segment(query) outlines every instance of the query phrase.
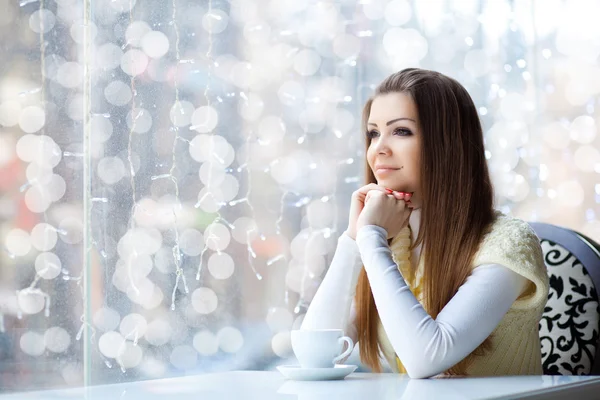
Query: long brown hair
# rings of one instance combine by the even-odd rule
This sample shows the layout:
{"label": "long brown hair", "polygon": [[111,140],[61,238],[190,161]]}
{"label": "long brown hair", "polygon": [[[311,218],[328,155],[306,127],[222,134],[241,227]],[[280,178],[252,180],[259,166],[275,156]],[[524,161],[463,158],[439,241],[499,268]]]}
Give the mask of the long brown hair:
{"label": "long brown hair", "polygon": [[[363,112],[362,128],[366,138],[366,148],[371,142],[365,133],[373,99],[380,95],[391,93],[402,93],[411,97],[417,108],[419,125],[422,138],[420,176],[422,204],[419,233],[413,248],[422,243],[421,255],[425,258],[423,277],[423,305],[433,320],[455,294],[471,272],[471,264],[481,241],[494,219],[493,200],[494,196],[485,156],[482,127],[473,102],[465,88],[455,80],[437,72],[411,68],[393,74],[384,80],[376,89],[374,96],[366,102]],[[379,358],[380,350],[377,335],[378,312],[364,267],[359,276],[356,292],[357,326],[361,360],[375,372],[382,372]],[[464,375],[471,360],[491,347],[489,337],[473,353],[445,372],[456,375]],[[374,174],[366,163],[366,183],[377,183]]]}

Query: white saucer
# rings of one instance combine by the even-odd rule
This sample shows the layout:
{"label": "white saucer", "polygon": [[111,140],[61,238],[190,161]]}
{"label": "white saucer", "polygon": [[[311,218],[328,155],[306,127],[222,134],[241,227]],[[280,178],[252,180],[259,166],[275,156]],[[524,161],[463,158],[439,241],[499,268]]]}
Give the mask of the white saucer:
{"label": "white saucer", "polygon": [[277,369],[287,378],[295,380],[304,381],[327,380],[332,380],[343,379],[348,375],[356,370],[359,366],[355,365],[343,365],[339,364],[329,368],[303,368],[298,365],[290,365],[278,366]]}

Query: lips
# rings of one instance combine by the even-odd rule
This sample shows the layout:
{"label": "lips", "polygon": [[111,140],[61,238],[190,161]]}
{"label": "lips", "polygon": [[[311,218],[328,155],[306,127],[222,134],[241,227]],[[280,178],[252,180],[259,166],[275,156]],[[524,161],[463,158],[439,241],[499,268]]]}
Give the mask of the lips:
{"label": "lips", "polygon": [[375,168],[375,173],[378,174],[384,174],[393,172],[399,170],[399,168],[396,168],[384,166],[379,166]]}

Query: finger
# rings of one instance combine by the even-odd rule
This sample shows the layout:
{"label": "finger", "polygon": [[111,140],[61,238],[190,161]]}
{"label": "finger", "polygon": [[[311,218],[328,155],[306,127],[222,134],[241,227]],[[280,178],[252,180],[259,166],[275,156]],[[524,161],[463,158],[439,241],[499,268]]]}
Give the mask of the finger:
{"label": "finger", "polygon": [[378,196],[379,197],[383,197],[387,195],[388,193],[384,190],[372,189],[374,190],[370,190],[367,195],[371,198]]}
{"label": "finger", "polygon": [[372,183],[364,186],[363,186],[356,191],[359,193],[365,194],[367,193],[371,190],[378,190],[384,192],[385,192],[385,188],[381,186],[374,183]]}
{"label": "finger", "polygon": [[[389,199],[393,199],[396,200],[396,196],[394,196],[394,195],[390,193],[386,193],[385,196],[381,196],[381,197],[385,197]],[[378,194],[375,194],[368,197],[372,198],[376,196],[378,196]]]}
{"label": "finger", "polygon": [[395,199],[400,200],[405,200],[405,193],[403,192],[394,191],[390,193],[392,193]]}
{"label": "finger", "polygon": [[392,194],[387,194],[384,196],[388,199],[391,199],[395,201],[396,199],[394,195]]}
{"label": "finger", "polygon": [[385,189],[380,188],[378,185],[374,184],[370,184],[363,186],[353,192],[352,197],[361,202],[364,203],[366,202],[366,196],[369,191],[372,190],[378,189],[383,191]]}
{"label": "finger", "polygon": [[400,200],[396,199],[397,209],[398,207],[399,212],[403,212],[406,210],[407,206],[406,202],[404,200]]}
{"label": "finger", "polygon": [[365,196],[365,202],[372,198],[376,195],[383,192],[380,191],[375,189],[372,189],[367,192]]}

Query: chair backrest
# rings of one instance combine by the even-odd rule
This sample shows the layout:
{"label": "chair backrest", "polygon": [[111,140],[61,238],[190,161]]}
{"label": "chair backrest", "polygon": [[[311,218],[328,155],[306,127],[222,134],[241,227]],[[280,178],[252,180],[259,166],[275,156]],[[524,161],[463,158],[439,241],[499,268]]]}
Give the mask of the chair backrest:
{"label": "chair backrest", "polygon": [[539,327],[544,375],[600,375],[600,300],[598,296],[600,285],[600,246],[587,237],[568,229],[549,224],[532,222],[530,225],[539,237],[549,275],[550,285],[548,300]]}

